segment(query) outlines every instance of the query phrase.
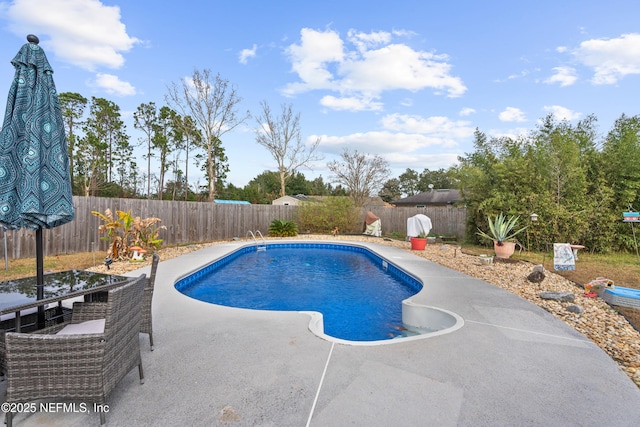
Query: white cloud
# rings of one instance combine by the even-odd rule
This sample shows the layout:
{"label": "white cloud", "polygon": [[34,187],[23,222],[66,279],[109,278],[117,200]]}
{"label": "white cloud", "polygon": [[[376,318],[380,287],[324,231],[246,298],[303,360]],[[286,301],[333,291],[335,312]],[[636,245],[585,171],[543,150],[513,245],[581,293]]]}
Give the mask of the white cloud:
{"label": "white cloud", "polygon": [[342,89],[375,95],[385,91],[401,89],[415,91],[430,87],[442,91],[446,91],[449,97],[457,97],[462,95],[466,90],[460,79],[449,74],[451,66],[443,60],[447,58],[429,53],[416,51],[408,46],[400,44],[391,44],[376,50],[365,51],[362,56],[356,59],[343,62],[339,68],[344,77],[342,81]]}
{"label": "white cloud", "polygon": [[333,78],[332,72],[328,70],[328,64],[333,62],[340,63],[343,59],[343,43],[338,34],[332,31],[322,32],[315,31],[305,28],[301,30],[301,41],[299,45],[292,44],[287,48],[286,52],[292,63],[292,69],[301,79],[302,83],[290,84],[284,92],[291,95],[308,90],[321,89],[327,89],[333,86],[332,80]]}
{"label": "white cloud", "polygon": [[443,145],[443,141],[440,138],[417,134],[383,131],[372,131],[368,132],[355,133],[344,136],[314,135],[311,138],[321,138],[320,146],[322,150],[330,153],[340,153],[345,148],[354,149],[360,152],[367,153],[375,153],[379,155],[386,155],[388,153],[413,153],[418,150],[437,145]]}
{"label": "white cloud", "polygon": [[507,107],[503,112],[499,113],[499,119],[504,122],[523,122],[527,120],[523,111],[518,108],[512,107]]}
{"label": "white cloud", "polygon": [[354,149],[364,153],[375,153],[384,156],[389,162],[397,162],[399,166],[406,168],[428,157],[432,159],[438,155],[447,157],[447,166],[451,165],[457,154],[443,154],[442,150],[460,146],[462,141],[472,138],[474,130],[467,121],[452,121],[445,117],[423,117],[412,115],[390,114],[381,119],[382,130],[374,131],[353,133],[345,136],[319,135],[310,135],[309,140],[321,139],[320,149],[325,153],[335,155],[341,153],[344,148]]}
{"label": "white cloud", "polygon": [[579,119],[582,115],[581,113],[575,112],[565,107],[560,106],[556,105],[550,106],[544,106],[544,110],[548,112],[553,114],[557,119],[562,120],[567,120],[569,121]]}
{"label": "white cloud", "polygon": [[363,33],[350,29],[347,35],[349,41],[357,47],[360,52],[364,52],[370,48],[382,45],[387,44],[391,41],[392,34],[388,32],[379,32]]}
{"label": "white cloud", "polygon": [[256,56],[257,49],[257,45],[255,44],[254,44],[251,49],[244,49],[240,52],[239,57],[239,62],[243,64],[246,64],[249,58],[252,58]]}
{"label": "white cloud", "polygon": [[596,85],[607,84],[614,84],[623,77],[634,74],[640,74],[640,34],[636,33],[629,33],[613,39],[593,39],[582,42],[578,48],[574,49],[572,53],[578,61],[594,70],[592,81]]}
{"label": "white cloud", "polygon": [[130,83],[122,81],[116,76],[111,74],[107,74],[99,73],[94,80],[93,85],[105,91],[110,94],[113,94],[123,96],[136,95],[136,89]]}
{"label": "white cloud", "polygon": [[550,84],[559,83],[561,87],[569,86],[575,83],[577,79],[576,72],[575,68],[567,67],[556,67],[552,69],[555,73],[550,77],[543,82]]}
{"label": "white cloud", "polygon": [[518,79],[523,78],[529,75],[530,72],[527,70],[522,70],[521,72],[509,75],[505,78],[504,79],[498,78],[494,79],[493,81],[497,83],[503,83],[510,80],[514,80]]}
{"label": "white cloud", "polygon": [[331,90],[339,93],[344,97],[353,97],[361,99],[379,98],[383,92],[397,90],[419,91],[428,88],[433,88],[438,93],[444,93],[449,97],[460,97],[467,89],[460,78],[451,75],[451,66],[446,55],[437,55],[431,52],[417,51],[404,44],[390,43],[394,37],[405,33],[397,32],[392,33],[382,32],[361,33],[350,29],[347,38],[347,46],[338,33],[330,30],[320,31],[304,28],[301,32],[300,44],[291,44],[286,51],[294,71],[301,81],[288,84],[282,93],[289,96],[312,90]]}
{"label": "white cloud", "polygon": [[382,126],[386,129],[400,132],[417,133],[439,138],[441,142],[439,145],[456,145],[455,140],[465,138],[472,136],[474,131],[469,122],[463,121],[454,121],[442,116],[423,117],[414,115],[390,114],[381,119]]}
{"label": "white cloud", "polygon": [[338,98],[330,95],[326,95],[320,100],[320,104],[328,108],[335,110],[358,111],[378,111],[382,110],[382,103],[374,101],[370,99],[366,99],[355,97],[344,97]]}
{"label": "white cloud", "polygon": [[405,107],[410,107],[414,105],[413,99],[409,98],[406,98],[400,101],[400,105],[404,106]]}
{"label": "white cloud", "polygon": [[460,116],[465,117],[476,113],[476,110],[472,108],[466,107],[467,108],[463,108],[459,113]]}
{"label": "white cloud", "polygon": [[523,78],[529,75],[529,71],[527,70],[522,70],[521,72],[516,74],[512,74],[507,77],[507,80],[513,80],[521,78]]}
{"label": "white cloud", "polygon": [[107,6],[97,0],[14,0],[4,11],[5,18],[9,21],[9,30],[23,37],[26,28],[40,37],[43,47],[50,50],[58,57],[70,64],[92,71],[99,67],[120,68],[125,62],[122,53],[129,51],[139,40],[127,34],[125,25],[121,21],[120,8],[116,6]]}
{"label": "white cloud", "polygon": [[390,163],[391,167],[399,168],[400,172],[396,175],[398,175],[406,170],[406,168],[411,168],[420,172],[425,168],[432,170],[436,170],[441,168],[446,169],[454,165],[458,164],[458,156],[461,154],[451,153],[419,154],[414,154],[392,153],[394,154],[385,155],[385,159]]}
{"label": "white cloud", "polygon": [[[447,168],[457,163],[458,156],[463,154],[450,151],[438,152],[443,147],[449,147],[438,138],[423,135],[382,131],[383,132],[372,132],[356,133],[344,136],[313,135],[309,137],[310,142],[321,137],[320,150],[329,156],[339,156],[345,148],[354,149],[362,153],[382,155],[392,168],[398,168],[398,175],[408,168],[413,168],[419,170],[426,168],[432,169]],[[314,170],[319,170],[323,168],[323,164],[314,165]]]}

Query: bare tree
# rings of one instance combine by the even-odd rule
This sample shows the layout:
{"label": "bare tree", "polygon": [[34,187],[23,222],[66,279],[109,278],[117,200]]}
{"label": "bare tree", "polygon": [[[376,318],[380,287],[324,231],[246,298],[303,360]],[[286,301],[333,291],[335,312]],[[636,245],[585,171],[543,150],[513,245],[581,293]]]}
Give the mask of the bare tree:
{"label": "bare tree", "polygon": [[385,159],[378,155],[372,156],[368,154],[361,154],[356,150],[352,153],[348,149],[344,149],[341,162],[335,160],[327,164],[327,168],[333,173],[332,182],[339,183],[349,190],[349,195],[353,200],[355,205],[359,207],[363,206],[367,198],[371,197],[374,192],[381,188],[384,182],[390,174],[388,163]]}
{"label": "bare tree", "polygon": [[250,117],[248,110],[243,116],[237,116],[237,107],[241,100],[235,88],[218,74],[212,78],[210,70],[206,69],[202,71],[196,69],[190,79],[183,79],[179,84],[173,83],[168,87],[167,102],[184,116],[190,115],[203,134],[202,148],[206,151],[208,194],[209,201],[213,201],[216,195],[217,171],[221,169],[219,163],[221,155],[225,155],[221,145],[221,136],[232,130]]}
{"label": "bare tree", "polygon": [[314,153],[320,142],[319,138],[309,146],[302,142],[300,128],[300,113],[294,114],[291,105],[282,104],[280,117],[274,117],[267,102],[261,101],[262,113],[257,119],[258,125],[256,132],[256,141],[268,150],[276,162],[280,179],[280,196],[285,196],[286,180],[292,176],[301,166],[309,167],[310,162],[322,159]]}

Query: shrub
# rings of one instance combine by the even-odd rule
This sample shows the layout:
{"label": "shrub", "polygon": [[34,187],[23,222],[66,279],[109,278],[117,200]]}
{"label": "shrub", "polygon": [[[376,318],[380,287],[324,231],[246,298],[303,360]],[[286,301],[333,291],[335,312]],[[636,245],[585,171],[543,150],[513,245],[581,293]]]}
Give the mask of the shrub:
{"label": "shrub", "polygon": [[332,197],[319,202],[305,202],[300,205],[297,212],[297,216],[299,229],[315,233],[327,234],[332,233],[336,226],[341,234],[354,233],[362,233],[362,223],[360,213],[360,209],[355,208],[351,199],[347,197]]}
{"label": "shrub", "polygon": [[90,212],[104,222],[99,228],[99,232],[107,236],[100,239],[110,242],[109,247],[108,256],[115,259],[129,257],[129,248],[133,245],[138,245],[151,253],[160,246],[163,240],[158,238],[160,229],[166,229],[166,226],[157,226],[161,219],[152,217],[143,219],[139,217],[133,217],[132,212],[116,211],[117,219],[109,208],[104,214],[97,211]]}
{"label": "shrub", "polygon": [[269,229],[269,235],[276,237],[291,237],[296,236],[298,231],[297,224],[293,221],[276,219],[271,222]]}

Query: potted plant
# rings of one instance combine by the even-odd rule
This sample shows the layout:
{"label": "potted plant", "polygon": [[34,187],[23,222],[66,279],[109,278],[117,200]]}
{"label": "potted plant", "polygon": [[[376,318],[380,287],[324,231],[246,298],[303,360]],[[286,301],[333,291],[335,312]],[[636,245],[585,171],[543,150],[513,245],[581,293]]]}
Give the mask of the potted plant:
{"label": "potted plant", "polygon": [[427,241],[427,237],[425,233],[424,232],[420,232],[417,237],[411,237],[410,242],[411,240],[411,246],[412,250],[425,250]]}
{"label": "potted plant", "polygon": [[489,229],[489,233],[479,229],[477,233],[480,237],[494,241],[494,250],[498,258],[508,258],[514,253],[516,243],[518,243],[516,236],[526,229],[526,226],[519,229],[514,229],[520,217],[514,216],[506,217],[502,212],[493,219],[489,215],[488,219]]}

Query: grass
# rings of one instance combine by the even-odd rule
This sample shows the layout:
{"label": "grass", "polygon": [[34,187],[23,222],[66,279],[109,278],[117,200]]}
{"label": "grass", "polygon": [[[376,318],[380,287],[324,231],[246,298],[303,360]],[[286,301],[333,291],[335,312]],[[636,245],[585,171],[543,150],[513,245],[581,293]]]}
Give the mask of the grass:
{"label": "grass", "polygon": [[[102,263],[104,259],[103,253],[88,252],[74,254],[45,257],[43,264],[44,264],[44,273],[77,269],[86,269]],[[0,281],[8,280],[36,275],[36,262],[35,258],[21,258],[23,259],[9,260],[9,267],[7,270],[6,265],[0,264]]]}

